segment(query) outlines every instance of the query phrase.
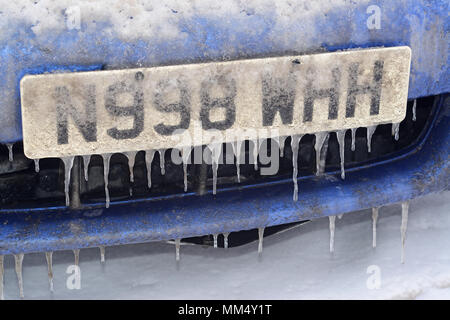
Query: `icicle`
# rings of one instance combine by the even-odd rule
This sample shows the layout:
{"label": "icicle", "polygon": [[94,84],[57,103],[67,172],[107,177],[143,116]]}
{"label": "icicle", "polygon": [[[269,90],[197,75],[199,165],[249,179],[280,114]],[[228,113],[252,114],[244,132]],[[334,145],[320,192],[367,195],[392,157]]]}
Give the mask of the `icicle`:
{"label": "icicle", "polygon": [[126,152],[123,154],[127,157],[128,161],[129,170],[130,176],[130,185],[129,192],[130,198],[133,194],[133,190],[131,185],[134,181],[134,170],[135,158],[137,153],[136,151],[132,151],[130,152]]}
{"label": "icicle", "polygon": [[101,246],[99,247],[100,251],[100,259],[101,263],[105,263],[105,246]]}
{"label": "icicle", "polygon": [[372,245],[374,249],[376,247],[377,239],[377,235],[376,231],[378,217],[379,209],[378,207],[374,207],[373,209],[372,207],[372,225],[373,241]]}
{"label": "icicle", "polygon": [[224,248],[227,249],[228,249],[228,239],[229,233],[227,232],[228,233],[223,233],[224,241]]}
{"label": "icicle", "polygon": [[4,282],[3,276],[4,278],[4,256],[2,255],[0,255],[0,300],[4,300],[4,292],[3,288]]}
{"label": "icicle", "polygon": [[40,171],[39,162],[40,159],[34,159],[35,168],[35,172],[38,173]]}
{"label": "icicle", "polygon": [[184,188],[184,192],[187,192],[188,185],[187,180],[187,163],[183,161],[183,176]]}
{"label": "icicle", "polygon": [[263,245],[264,229],[265,229],[263,226],[262,228],[258,228],[258,235],[259,239],[258,244],[258,253],[261,254],[262,254],[263,249]]}
{"label": "icicle", "polygon": [[82,157],[83,161],[84,173],[84,178],[87,183],[88,180],[88,171],[91,158],[91,155],[83,155]]}
{"label": "icicle", "polygon": [[19,294],[21,299],[25,298],[24,297],[23,285],[22,270],[22,266],[24,255],[25,254],[16,254],[15,256],[14,254],[15,264],[15,270],[17,277],[19,289]]}
{"label": "icicle", "polygon": [[217,175],[219,159],[221,154],[221,144],[218,144],[214,145],[208,146],[211,151],[212,164],[213,178],[213,193],[215,196],[216,192],[217,180]]}
{"label": "icicle", "polygon": [[214,196],[216,194],[217,182],[217,176],[218,166],[217,162],[213,161],[212,165],[213,175],[213,192]]}
{"label": "icicle", "polygon": [[109,173],[110,161],[112,154],[102,154],[104,170],[104,180],[105,186],[106,208],[109,208],[110,200],[108,185],[109,185]]}
{"label": "icicle", "polygon": [[349,129],[351,130],[351,150],[354,151],[355,151],[355,147],[356,133],[357,128],[353,128]]}
{"label": "icicle", "polygon": [[258,170],[258,161],[259,147],[259,143],[258,139],[254,139],[256,140],[252,140],[253,148],[253,156],[254,166],[254,170]]}
{"label": "icicle", "polygon": [[15,144],[11,143],[7,143],[6,145],[8,149],[9,157],[8,155],[9,161],[9,162],[13,162],[13,145]]}
{"label": "icicle", "polygon": [[298,171],[298,159],[299,143],[303,135],[293,135],[291,138],[292,159],[293,167],[293,175],[292,177],[294,185],[293,201],[297,201],[298,199],[298,183],[297,179]]}
{"label": "icicle", "polygon": [[416,101],[417,103],[416,98],[413,103],[412,111],[413,113],[412,117],[412,121],[416,121]]}
{"label": "icicle", "polygon": [[135,162],[135,158],[137,153],[136,151],[133,151],[129,152],[125,152],[124,154],[128,159],[128,163],[130,175],[130,182],[134,182],[134,172],[133,170]]}
{"label": "icicle", "polygon": [[218,246],[218,240],[217,242],[218,238],[218,234],[213,234],[213,240],[214,248],[217,248]]}
{"label": "icicle", "polygon": [[326,159],[328,150],[329,138],[329,132],[326,137],[320,152],[320,162],[319,171],[319,175],[323,174],[325,171],[326,163]]}
{"label": "icicle", "polygon": [[321,132],[315,134],[315,142],[316,162],[316,174],[317,176],[321,174],[322,173],[321,158],[321,151],[326,138],[328,137],[328,132]]}
{"label": "icicle", "polygon": [[338,142],[339,146],[340,157],[341,177],[341,179],[345,180],[345,172],[344,165],[345,157],[344,153],[345,149],[345,135],[346,131],[345,130],[341,130],[336,132]]}
{"label": "icicle", "polygon": [[233,143],[232,144],[233,149],[236,159],[236,163],[237,175],[238,183],[240,183],[240,159],[241,155],[242,141],[237,141]]}
{"label": "icicle", "polygon": [[164,175],[165,175],[165,151],[167,150],[163,149],[159,149],[158,152],[160,156],[160,166],[161,174]]}
{"label": "icicle", "polygon": [[146,150],[145,153],[145,159],[147,172],[148,188],[150,189],[152,185],[151,174],[151,169],[153,158],[154,158],[155,150]]}
{"label": "icicle", "polygon": [[60,159],[64,162],[65,178],[64,182],[65,188],[64,187],[65,195],[66,206],[69,206],[70,204],[69,190],[70,184],[71,174],[71,170],[73,165],[74,159],[73,155],[72,157],[64,157]]}
{"label": "icicle", "polygon": [[180,239],[175,239],[176,256],[176,261],[180,261]]}
{"label": "icicle", "polygon": [[400,123],[393,123],[392,126],[392,135],[393,135],[395,140],[398,141],[399,139],[399,131]]}
{"label": "icicle", "polygon": [[74,264],[77,266],[79,266],[79,259],[80,249],[75,249],[73,250],[74,256]]}
{"label": "icicle", "polygon": [[51,292],[54,292],[53,279],[52,261],[52,258],[53,252],[45,252],[46,259],[48,268],[49,288]]}
{"label": "icicle", "polygon": [[335,228],[335,224],[336,216],[329,216],[329,220],[330,238],[330,252],[333,253],[334,251],[334,242]]}
{"label": "icicle", "polygon": [[342,219],[342,218],[344,214],[341,214],[337,215],[338,219]]}
{"label": "icicle", "polygon": [[284,152],[285,142],[287,138],[287,136],[281,136],[283,137],[279,137],[279,145],[280,153],[280,157],[284,157]]}
{"label": "icicle", "polygon": [[187,167],[189,160],[190,155],[192,150],[191,147],[185,147],[179,151],[181,151],[183,165],[184,181],[184,192],[187,192],[188,183],[187,180]]}
{"label": "icicle", "polygon": [[377,125],[373,125],[375,126],[371,126],[367,127],[367,145],[368,151],[370,154],[371,150],[371,143],[372,137],[377,127]]}
{"label": "icicle", "polygon": [[409,201],[406,201],[401,203],[402,211],[401,230],[401,244],[402,248],[401,255],[401,263],[404,263],[405,251],[405,246],[406,236],[408,217],[409,205]]}

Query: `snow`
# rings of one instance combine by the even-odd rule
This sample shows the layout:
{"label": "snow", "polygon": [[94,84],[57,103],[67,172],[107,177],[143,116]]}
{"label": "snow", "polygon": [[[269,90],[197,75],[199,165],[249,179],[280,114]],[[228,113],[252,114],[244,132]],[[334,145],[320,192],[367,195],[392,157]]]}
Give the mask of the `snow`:
{"label": "snow", "polygon": [[[276,23],[273,29],[282,30],[296,24],[299,18],[313,22],[316,15],[326,13],[332,8],[341,7],[345,5],[351,6],[352,2],[348,0],[328,0],[300,1],[294,4],[290,1],[256,0],[251,1],[233,0],[228,1],[202,0],[187,1],[179,0],[167,0],[163,2],[156,0],[135,0],[119,1],[99,0],[95,1],[87,0],[36,0],[26,5],[21,1],[3,1],[0,13],[0,29],[6,31],[0,35],[0,39],[4,38],[11,32],[9,27],[12,21],[16,21],[28,26],[37,37],[44,36],[50,32],[58,33],[68,29],[80,30],[83,26],[88,29],[93,29],[98,25],[104,25],[104,34],[116,34],[126,40],[130,40],[156,37],[162,39],[183,39],[184,31],[182,26],[185,21],[197,16],[211,17],[232,24],[230,17],[244,19],[249,15],[272,15]],[[362,4],[369,4],[369,0],[364,0]]]}
{"label": "snow", "polygon": [[[65,283],[70,275],[65,272],[75,259],[71,251],[53,253],[54,294],[50,294],[45,253],[26,255],[23,261],[24,298],[33,299],[264,299],[450,299],[450,191],[412,200],[410,206],[405,253],[405,264],[400,264],[401,248],[401,204],[380,207],[377,229],[377,247],[372,249],[372,210],[367,210],[346,214],[340,220],[336,219],[334,253],[329,252],[329,219],[325,218],[312,221],[290,230],[265,238],[263,255],[258,255],[258,242],[227,249],[189,245],[181,245],[179,262],[175,262],[175,245],[167,243],[154,243],[113,247],[106,247],[106,264],[102,267],[99,248],[85,249],[80,251],[81,289],[68,290]],[[18,299],[19,295],[13,257],[5,256],[5,299]],[[369,278],[375,274],[367,274],[367,269],[380,271],[380,289],[368,289]]]}

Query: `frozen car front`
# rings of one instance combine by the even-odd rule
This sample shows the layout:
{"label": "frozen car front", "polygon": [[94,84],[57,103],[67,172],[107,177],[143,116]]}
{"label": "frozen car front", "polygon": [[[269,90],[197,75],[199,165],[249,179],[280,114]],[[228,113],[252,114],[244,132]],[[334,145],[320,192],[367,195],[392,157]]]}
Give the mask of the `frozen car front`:
{"label": "frozen car front", "polygon": [[402,202],[405,212],[408,199],[448,188],[448,1],[370,1],[224,2],[164,2],[108,3],[104,1],[32,1],[4,5],[0,17],[0,88],[0,140],[3,144],[0,178],[0,255],[14,254],[19,265],[24,253],[93,248],[122,244],[186,238],[211,234],[227,236],[234,231],[258,229],[261,236],[265,227],[312,219]]}

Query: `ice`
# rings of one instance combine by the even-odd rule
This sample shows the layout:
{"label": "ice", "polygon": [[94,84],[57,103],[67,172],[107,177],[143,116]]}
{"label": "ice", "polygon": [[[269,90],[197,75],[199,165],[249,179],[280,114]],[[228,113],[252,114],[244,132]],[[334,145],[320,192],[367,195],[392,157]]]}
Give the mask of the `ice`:
{"label": "ice", "polygon": [[283,136],[279,137],[279,145],[280,153],[280,157],[284,157],[284,152],[285,142],[287,138],[287,136]]}
{"label": "ice", "polygon": [[318,175],[320,175],[324,173],[325,171],[327,154],[328,150],[329,136],[329,132],[326,137],[320,152],[320,156],[319,171]]}
{"label": "ice", "polygon": [[187,176],[187,167],[191,153],[192,149],[191,147],[185,147],[181,149],[182,161],[183,165],[183,169],[184,179],[183,178],[184,184],[184,192],[187,192],[188,185]]}
{"label": "ice", "polygon": [[49,286],[49,290],[52,292],[54,292],[53,278],[53,265],[52,258],[53,252],[45,252],[45,255],[47,263],[48,274]]}
{"label": "ice", "polygon": [[214,196],[216,194],[217,178],[218,165],[221,153],[221,144],[215,144],[208,147],[211,151],[212,162],[213,180],[213,192]]}
{"label": "ice", "polygon": [[230,233],[228,232],[224,233],[223,232],[224,242],[224,248],[227,249],[228,247],[228,237]]}
{"label": "ice", "polygon": [[345,177],[345,173],[344,164],[345,158],[344,154],[345,148],[345,136],[346,130],[341,130],[336,132],[337,138],[339,145],[340,161],[341,173],[341,177],[344,181]]}
{"label": "ice", "polygon": [[324,161],[323,157],[321,157],[321,152],[324,145],[325,140],[328,138],[329,133],[327,132],[320,132],[315,134],[315,142],[316,162],[316,174],[317,176],[321,174],[324,167],[322,164],[323,160]]}
{"label": "ice", "polygon": [[257,139],[251,141],[253,146],[253,156],[254,166],[254,170],[258,170],[258,161],[259,147],[259,140]]}
{"label": "ice", "polygon": [[15,144],[11,143],[7,143],[6,145],[8,149],[8,155],[9,153],[8,157],[10,162],[13,162],[13,145]]}
{"label": "ice", "polygon": [[400,123],[393,123],[392,126],[392,134],[397,142],[399,139],[399,131]]}
{"label": "ice", "polygon": [[131,184],[134,182],[134,169],[135,159],[137,152],[138,151],[133,151],[131,152],[126,152],[123,154],[127,157],[128,161],[129,170],[130,176],[130,183],[129,194],[131,198],[133,191]]}
{"label": "ice", "polygon": [[112,154],[102,154],[104,170],[104,180],[105,188],[106,208],[109,208],[110,200],[108,185],[109,185],[109,173],[110,161]]}
{"label": "ice", "polygon": [[84,155],[82,156],[83,160],[84,174],[85,181],[88,181],[88,174],[89,164],[91,159],[91,155]]}
{"label": "ice", "polygon": [[355,144],[356,132],[357,128],[353,128],[349,129],[351,130],[351,150],[354,151],[355,151]]}
{"label": "ice", "polygon": [[40,170],[39,163],[40,159],[34,159],[35,168],[35,172],[38,173]]}
{"label": "ice", "polygon": [[402,202],[401,206],[402,210],[401,231],[401,247],[402,245],[401,252],[401,262],[403,265],[405,258],[405,246],[406,236],[408,217],[409,205],[409,201],[404,201],[406,202]]}
{"label": "ice", "polygon": [[218,246],[218,240],[217,242],[218,238],[218,234],[213,234],[213,240],[214,248],[217,248]]}
{"label": "ice", "polygon": [[292,157],[293,169],[293,175],[292,177],[294,185],[293,201],[297,201],[298,199],[298,182],[297,178],[298,172],[298,159],[299,143],[303,135],[293,135],[291,138]]}
{"label": "ice", "polygon": [[101,263],[105,263],[105,246],[101,246],[99,247],[100,251],[100,259]]}
{"label": "ice", "polygon": [[236,160],[237,178],[239,184],[240,182],[240,161],[242,145],[242,141],[235,141],[232,145],[234,154],[235,154]]}
{"label": "ice", "polygon": [[152,185],[151,172],[151,167],[153,159],[155,154],[155,150],[146,150],[145,153],[145,160],[147,172],[148,189],[149,188],[150,190]]}
{"label": "ice", "polygon": [[165,151],[167,150],[163,149],[159,149],[158,151],[160,158],[160,165],[161,175],[165,175]]}
{"label": "ice", "polygon": [[73,165],[74,159],[73,155],[72,157],[65,157],[61,158],[64,164],[65,175],[64,182],[64,188],[65,196],[66,206],[69,206],[70,204],[69,190],[70,184],[71,174],[71,170]]}
{"label": "ice", "polygon": [[175,243],[176,255],[176,261],[180,261],[180,239],[175,239]]}
{"label": "ice", "polygon": [[377,243],[377,223],[379,211],[379,208],[377,207],[373,207],[375,208],[372,208],[372,244],[373,248],[375,248]]}
{"label": "ice", "polygon": [[260,228],[258,228],[258,239],[259,237],[258,244],[258,254],[262,254],[263,248],[264,229],[266,228],[262,227]]}
{"label": "ice", "polygon": [[77,266],[79,266],[79,261],[80,249],[74,249],[73,251],[72,249],[74,256],[74,264]]}
{"label": "ice", "polygon": [[336,216],[329,216],[329,223],[330,241],[329,245],[330,247],[330,252],[333,253],[334,251],[334,244],[335,228],[335,224]]}
{"label": "ice", "polygon": [[415,99],[413,103],[412,112],[412,121],[416,121],[416,114],[417,100]]}
{"label": "ice", "polygon": [[17,277],[19,289],[19,295],[22,300],[24,297],[23,283],[22,272],[22,266],[24,255],[25,254],[16,254],[14,255],[15,263],[15,270]]}
{"label": "ice", "polygon": [[344,214],[340,214],[336,216],[339,218],[337,219],[342,219]]}
{"label": "ice", "polygon": [[371,143],[372,137],[375,131],[376,131],[377,125],[373,125],[375,126],[371,126],[367,127],[367,145],[368,151],[370,154],[371,150]]}
{"label": "ice", "polygon": [[130,176],[130,181],[131,183],[134,182],[134,169],[135,159],[137,152],[138,151],[133,151],[129,152],[125,152],[124,155],[127,157],[128,161],[129,170]]}
{"label": "ice", "polygon": [[4,292],[3,288],[4,282],[3,276],[4,278],[4,256],[2,255],[0,255],[0,300],[4,300]]}
{"label": "ice", "polygon": [[217,162],[213,161],[212,165],[213,175],[213,192],[214,196],[216,194],[217,182],[217,176],[218,166]]}

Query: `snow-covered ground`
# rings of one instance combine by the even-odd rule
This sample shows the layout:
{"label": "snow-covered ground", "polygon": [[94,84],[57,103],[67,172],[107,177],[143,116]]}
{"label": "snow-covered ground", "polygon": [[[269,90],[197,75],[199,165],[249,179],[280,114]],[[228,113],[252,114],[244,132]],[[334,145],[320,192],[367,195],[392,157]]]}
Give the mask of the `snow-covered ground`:
{"label": "snow-covered ground", "polygon": [[[257,253],[257,243],[252,243],[241,247],[226,249],[187,245],[181,246],[181,261],[177,267],[174,245],[165,243],[153,243],[107,248],[105,266],[100,265],[98,248],[81,250],[80,260],[81,274],[81,290],[69,290],[66,286],[67,277],[66,270],[73,261],[73,252],[55,252],[53,256],[55,293],[51,295],[48,289],[47,270],[44,254],[26,255],[24,261],[24,280],[25,298],[33,299],[264,299],[450,299],[450,191],[425,197],[411,201],[407,235],[405,265],[400,263],[401,244],[400,237],[401,207],[397,205],[381,208],[378,224],[378,242],[376,250],[372,248],[372,229],[371,212],[367,210],[347,214],[341,219],[336,220],[335,254],[329,253],[329,224],[327,218],[309,222],[294,229],[264,238],[264,252],[260,258]],[[12,257],[8,255],[5,259],[5,299],[18,299],[18,291]],[[366,282],[375,279],[377,273],[367,273],[368,270],[379,270],[381,288],[369,289]]]}

